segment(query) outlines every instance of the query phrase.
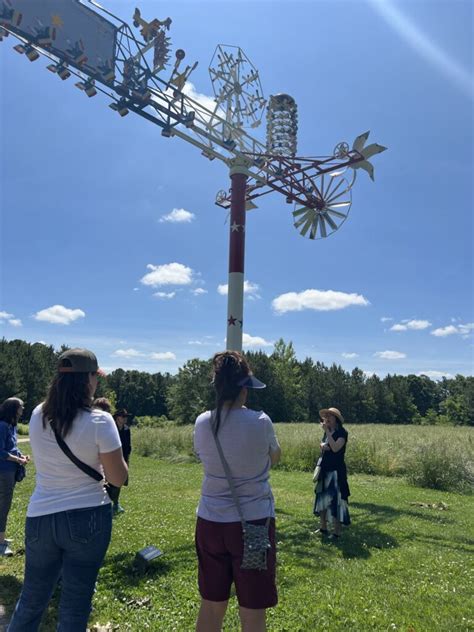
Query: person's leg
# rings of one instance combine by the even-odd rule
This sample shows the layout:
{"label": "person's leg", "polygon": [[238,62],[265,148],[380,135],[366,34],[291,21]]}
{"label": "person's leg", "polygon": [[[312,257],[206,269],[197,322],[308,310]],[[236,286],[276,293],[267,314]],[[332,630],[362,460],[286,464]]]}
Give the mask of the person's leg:
{"label": "person's leg", "polygon": [[[242,526],[237,524],[231,537],[226,541],[233,555],[233,571],[237,597],[239,605],[239,613],[241,622],[242,632],[262,632],[266,630],[266,608],[277,606],[278,598],[276,584],[276,546],[275,521],[272,517],[269,526],[269,536],[271,547],[267,552],[267,566],[266,570],[241,569],[243,550]],[[251,522],[264,525],[266,519]]]}
{"label": "person's leg", "polygon": [[112,512],[111,505],[62,512],[58,517],[56,526],[58,538],[63,550],[62,585],[59,607],[59,615],[58,632],[84,632],[87,627],[96,580],[110,541],[112,525]]}
{"label": "person's leg", "polygon": [[220,602],[214,602],[202,599],[197,621],[196,626],[196,632],[221,632],[223,621],[228,604],[228,600]]}
{"label": "person's leg", "polygon": [[325,532],[327,532],[328,527],[327,522],[327,510],[324,510],[320,512],[320,531]]}
{"label": "person's leg", "polygon": [[56,584],[60,571],[62,558],[60,549],[56,546],[53,529],[53,514],[44,516],[26,519],[25,539],[26,549],[25,576],[22,590],[12,618],[7,630],[11,632],[37,632],[42,616],[48,604]]}
{"label": "person's leg", "polygon": [[239,609],[239,614],[241,622],[241,626],[242,632],[266,632],[266,609],[261,609],[257,610],[245,608],[240,606]]}
{"label": "person's leg", "polygon": [[225,546],[225,533],[230,525],[226,523],[216,523],[198,518],[196,525],[195,542],[198,561],[198,582],[201,599],[201,604],[196,626],[196,632],[220,632],[229,599],[232,582],[232,560]]}
{"label": "person's leg", "polygon": [[15,472],[13,471],[0,472],[0,555],[10,555],[11,551],[9,550],[8,543],[5,542],[5,534],[8,515],[11,507],[15,484]]}

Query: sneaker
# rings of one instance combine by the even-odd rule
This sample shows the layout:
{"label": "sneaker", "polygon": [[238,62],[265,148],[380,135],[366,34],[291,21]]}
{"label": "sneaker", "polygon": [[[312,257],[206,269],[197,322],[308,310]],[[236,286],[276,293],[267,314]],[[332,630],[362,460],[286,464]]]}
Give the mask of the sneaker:
{"label": "sneaker", "polygon": [[125,511],[125,509],[119,504],[117,507],[117,513],[124,513]]}
{"label": "sneaker", "polygon": [[0,556],[10,557],[13,556],[13,552],[9,547],[8,543],[5,541],[1,543],[0,544]]}

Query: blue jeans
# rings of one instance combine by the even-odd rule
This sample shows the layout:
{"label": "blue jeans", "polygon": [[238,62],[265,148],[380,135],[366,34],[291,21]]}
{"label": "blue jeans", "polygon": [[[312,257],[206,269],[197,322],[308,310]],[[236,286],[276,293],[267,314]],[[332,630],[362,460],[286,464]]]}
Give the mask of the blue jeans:
{"label": "blue jeans", "polygon": [[23,587],[11,621],[7,629],[8,632],[36,632],[59,577],[61,577],[61,592],[59,606],[59,618],[57,630],[61,632],[85,632],[91,609],[91,603],[97,577],[110,541],[112,525],[112,509],[109,505],[67,511],[26,519],[26,530],[25,534],[26,552],[25,575]]}

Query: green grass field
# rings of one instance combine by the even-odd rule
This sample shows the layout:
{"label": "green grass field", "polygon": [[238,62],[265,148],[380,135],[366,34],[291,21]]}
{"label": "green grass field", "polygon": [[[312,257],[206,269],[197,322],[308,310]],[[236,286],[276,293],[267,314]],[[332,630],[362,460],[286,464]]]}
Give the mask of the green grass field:
{"label": "green grass field", "polygon": [[[359,475],[350,477],[352,526],[345,530],[341,541],[336,544],[322,543],[313,533],[316,523],[312,515],[313,492],[310,473],[276,470],[271,476],[277,507],[279,605],[268,613],[268,628],[276,632],[313,632],[317,630],[433,632],[474,630],[474,601],[472,595],[474,542],[473,538],[474,506],[472,496],[417,488],[409,485],[399,478]],[[120,497],[127,512],[115,519],[112,543],[100,575],[90,625],[114,623],[117,630],[179,632],[192,632],[199,601],[196,583],[196,563],[193,540],[195,513],[201,478],[201,467],[194,463],[170,463],[134,455],[131,464],[131,481]],[[0,559],[0,602],[10,613],[21,588],[24,557],[21,551],[25,510],[33,485],[33,473],[31,469],[28,478],[17,486],[8,529],[18,553],[12,558]],[[142,578],[133,572],[132,561],[137,550],[152,543],[165,553]],[[226,631],[239,630],[236,601],[232,598],[224,627]],[[58,601],[55,596],[45,616],[42,631],[53,631]],[[445,503],[447,509],[420,506]]]}

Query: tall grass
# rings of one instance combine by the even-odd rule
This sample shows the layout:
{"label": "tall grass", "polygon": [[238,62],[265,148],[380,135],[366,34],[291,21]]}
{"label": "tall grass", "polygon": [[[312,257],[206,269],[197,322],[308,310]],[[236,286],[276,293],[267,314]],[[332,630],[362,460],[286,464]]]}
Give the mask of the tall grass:
{"label": "tall grass", "polygon": [[[346,457],[349,474],[356,473],[389,476],[406,476],[409,481],[417,486],[456,491],[468,492],[472,491],[474,480],[474,429],[466,427],[419,426],[370,424],[362,425],[349,425],[345,426],[349,433]],[[171,422],[159,428],[135,429],[133,437],[134,448],[140,455],[171,460],[193,460],[192,426],[177,426]],[[319,455],[319,445],[322,435],[319,425],[309,423],[281,424],[274,425],[282,448],[282,459],[278,467],[290,471],[311,471]]]}

